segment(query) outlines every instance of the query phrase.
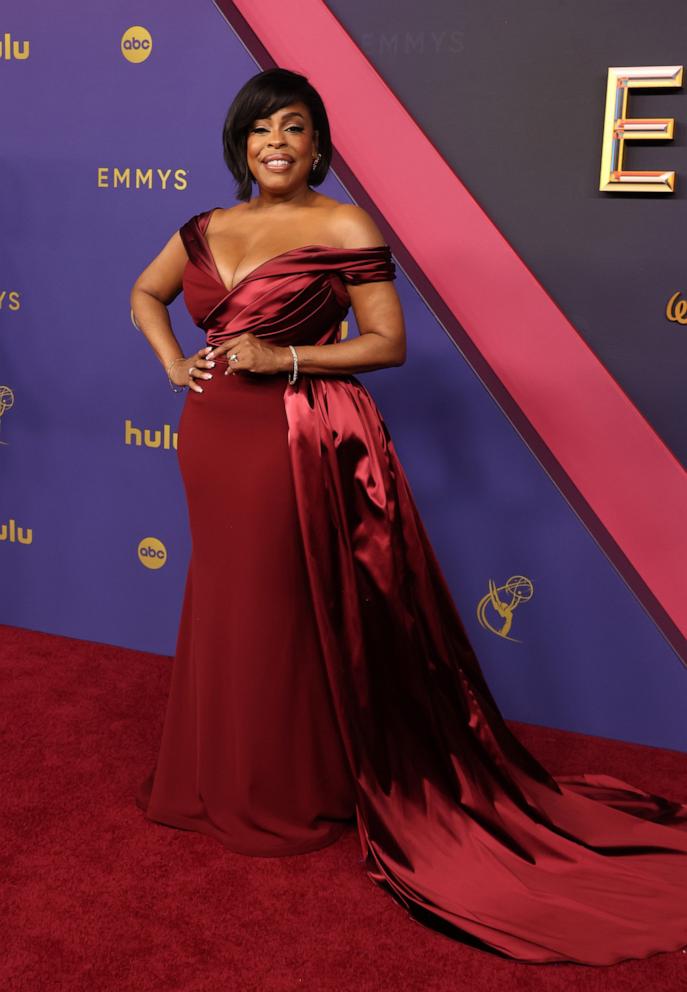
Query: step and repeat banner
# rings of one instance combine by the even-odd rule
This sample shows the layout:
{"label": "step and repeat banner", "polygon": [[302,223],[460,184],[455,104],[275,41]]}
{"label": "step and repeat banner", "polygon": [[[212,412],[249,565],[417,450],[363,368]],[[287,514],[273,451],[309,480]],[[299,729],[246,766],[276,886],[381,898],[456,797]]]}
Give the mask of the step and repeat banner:
{"label": "step and repeat banner", "polygon": [[[138,274],[185,221],[201,210],[234,203],[234,183],[222,160],[221,134],[225,113],[239,87],[262,66],[214,3],[183,0],[96,5],[74,0],[54,11],[33,0],[8,0],[0,14],[2,143],[0,171],[0,622],[168,655],[173,652],[191,546],[176,454],[176,429],[186,394],[173,394],[157,358],[130,319],[129,293]],[[503,4],[432,2],[421,9],[386,2],[330,6],[352,38],[407,106],[493,218],[677,456],[684,456],[685,281],[676,278],[687,164],[666,141],[654,141],[639,165],[672,163],[679,179],[673,194],[648,194],[639,213],[630,193],[609,200],[598,190],[608,66],[679,63],[668,22],[644,45],[629,2],[624,47],[616,31],[593,31],[597,8],[584,12],[576,28],[584,55],[570,43],[552,57],[567,15],[527,0],[513,25]],[[507,717],[686,750],[687,668],[582,523],[400,266],[396,283],[406,318],[409,358],[403,367],[361,374],[389,425],[435,549],[495,696]],[[174,331],[187,353],[205,343],[179,297],[169,308]],[[520,112],[519,143],[504,152],[504,75],[507,68],[509,116]],[[554,143],[572,185],[541,174],[541,154]],[[652,116],[687,118],[687,93],[674,91]],[[343,202],[352,197],[333,170],[319,190]],[[590,132],[587,145],[568,141],[564,123],[578,118]],[[560,130],[541,127],[546,91]],[[493,72],[495,37],[506,68]],[[343,330],[357,333],[352,310]],[[389,169],[403,149],[389,148]],[[450,223],[438,206],[434,223]],[[538,24],[531,38],[522,26]]]}

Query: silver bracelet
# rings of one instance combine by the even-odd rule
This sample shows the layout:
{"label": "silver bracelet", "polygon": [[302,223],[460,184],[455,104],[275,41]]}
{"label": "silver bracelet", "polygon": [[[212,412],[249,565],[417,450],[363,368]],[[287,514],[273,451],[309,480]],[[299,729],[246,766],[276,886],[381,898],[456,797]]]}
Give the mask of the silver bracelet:
{"label": "silver bracelet", "polygon": [[296,350],[293,345],[288,345],[293,357],[293,370],[292,374],[288,374],[287,380],[289,384],[294,384],[298,377],[298,358]]}
{"label": "silver bracelet", "polygon": [[171,362],[167,369],[167,375],[170,386],[173,392],[177,393],[182,391],[188,387],[178,385],[174,383],[171,379],[170,374],[171,370],[176,363],[185,359],[181,357],[176,359]]}

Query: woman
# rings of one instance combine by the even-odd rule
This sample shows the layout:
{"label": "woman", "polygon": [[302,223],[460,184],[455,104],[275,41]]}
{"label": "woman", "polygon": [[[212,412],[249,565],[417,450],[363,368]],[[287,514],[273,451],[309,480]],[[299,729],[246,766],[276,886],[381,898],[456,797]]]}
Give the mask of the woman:
{"label": "woman", "polygon": [[[132,312],[176,389],[189,387],[179,425],[178,455],[189,508],[192,551],[158,763],[139,790],[137,802],[152,821],[211,834],[235,852],[266,856],[302,853],[328,844],[355,823],[367,873],[422,923],[522,961],[604,964],[681,947],[687,942],[687,807],[605,775],[551,776],[512,735],[490,693],[422,524],[387,427],[356,373],[405,362],[405,332],[389,247],[366,212],[316,193],[332,157],[329,127],[321,98],[302,75],[274,68],[247,81],[229,108],[224,130],[225,160],[237,182],[238,205],[204,212],[188,220],[138,278],[132,292]],[[206,336],[206,347],[185,358],[171,330],[166,307],[183,290],[188,309]],[[361,335],[342,342],[339,324],[352,304]]]}

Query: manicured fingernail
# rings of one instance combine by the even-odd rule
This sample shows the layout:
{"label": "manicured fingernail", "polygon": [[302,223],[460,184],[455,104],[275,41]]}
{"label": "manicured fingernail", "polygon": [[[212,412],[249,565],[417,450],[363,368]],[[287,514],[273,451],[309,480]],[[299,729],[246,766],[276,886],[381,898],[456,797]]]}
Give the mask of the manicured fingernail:
{"label": "manicured fingernail", "polygon": [[215,367],[215,362],[213,361],[210,363],[210,367]]}
{"label": "manicured fingernail", "polygon": [[205,379],[210,379],[212,378],[212,374],[207,373],[203,375]]}

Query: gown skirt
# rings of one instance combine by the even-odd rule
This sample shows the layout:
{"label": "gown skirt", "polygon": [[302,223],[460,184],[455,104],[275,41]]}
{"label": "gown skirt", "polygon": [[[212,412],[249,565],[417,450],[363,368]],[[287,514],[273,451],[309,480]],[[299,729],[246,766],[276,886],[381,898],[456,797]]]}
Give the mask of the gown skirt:
{"label": "gown skirt", "polygon": [[[187,391],[178,430],[178,457],[188,505],[192,550],[157,764],[139,788],[135,801],[151,821],[211,835],[232,851],[259,857],[297,854],[323,847],[355,825],[367,874],[417,921],[452,937],[520,961],[605,965],[687,946],[687,794],[664,798],[601,772],[554,777],[521,743],[506,724],[490,691],[429,539],[389,431],[370,393],[355,376],[300,374],[296,382],[242,370],[225,377],[226,356],[220,357],[201,393]],[[179,231],[189,256],[182,285],[188,310],[211,346],[246,332],[278,345],[320,345],[340,340],[341,322],[352,303],[346,285],[395,278],[389,245],[351,249],[305,244],[267,260],[229,289],[223,284],[205,234],[212,210],[192,217]]]}
{"label": "gown skirt", "polygon": [[143,783],[136,801],[152,820],[210,834],[238,853],[264,857],[303,853],[331,843],[355,822],[355,791],[338,726],[318,640],[299,530],[288,451],[283,377],[246,374],[224,376],[227,360],[219,357],[211,380],[204,380],[202,395],[189,390],[178,429],[178,457],[187,499],[194,558],[187,577],[172,681],[156,774]]}

